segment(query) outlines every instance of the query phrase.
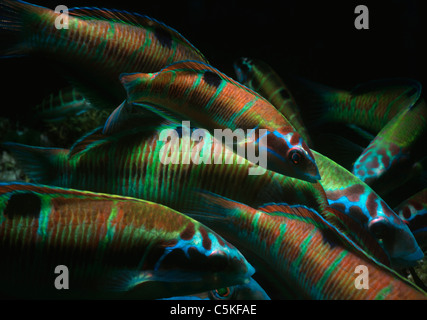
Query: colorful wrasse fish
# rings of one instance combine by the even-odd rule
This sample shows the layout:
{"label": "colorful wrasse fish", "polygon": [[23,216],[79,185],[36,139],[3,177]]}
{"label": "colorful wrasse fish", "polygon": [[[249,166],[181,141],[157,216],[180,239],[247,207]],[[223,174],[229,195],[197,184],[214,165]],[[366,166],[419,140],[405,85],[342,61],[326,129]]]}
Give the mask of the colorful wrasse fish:
{"label": "colorful wrasse fish", "polygon": [[[253,268],[245,259],[238,250],[215,233],[194,220],[169,208],[155,203],[124,197],[21,183],[2,184],[0,188],[0,253],[2,257],[0,264],[0,290],[13,296],[59,298],[131,298],[154,299],[189,294],[245,283],[254,272]],[[59,265],[67,266],[69,290],[56,290],[54,269]]]}
{"label": "colorful wrasse fish", "polygon": [[271,300],[267,294],[261,286],[252,278],[249,279],[251,280],[247,283],[230,287],[222,288],[213,290],[195,295],[187,296],[183,296],[161,299],[164,300],[217,300],[221,301],[236,300]]}
{"label": "colorful wrasse fish", "polygon": [[[418,81],[410,79],[391,79],[387,80],[378,80],[359,85],[349,91],[336,89],[325,86],[304,80],[300,81],[307,85],[302,87],[308,88],[310,93],[301,94],[301,98],[305,100],[304,96],[311,96],[311,101],[307,106],[307,112],[303,110],[308,122],[313,126],[328,122],[343,123],[358,126],[375,134],[379,132],[391,119],[401,111],[410,107],[417,101],[421,93],[421,85]],[[299,102],[300,108],[305,109],[304,104]]]}
{"label": "colorful wrasse fish", "polygon": [[[261,261],[268,261],[269,268],[274,272],[273,276],[283,289],[286,288],[290,298],[317,299],[427,299],[426,294],[408,281],[402,278],[398,274],[373,260],[361,251],[357,251],[348,238],[331,225],[313,210],[300,206],[290,206],[278,204],[283,208],[278,212],[263,212],[222,197],[203,194],[206,202],[185,212],[215,229],[226,238],[241,247],[249,261],[255,265],[258,273],[263,270],[250,258],[250,252]],[[369,289],[357,289],[358,268],[365,267],[369,274]],[[288,213],[283,209],[287,207]]]}
{"label": "colorful wrasse fish", "polygon": [[3,41],[1,55],[6,56],[29,55],[43,58],[56,63],[81,93],[93,103],[102,108],[114,108],[125,99],[126,94],[119,80],[119,75],[124,72],[154,72],[176,61],[190,59],[207,62],[203,55],[186,39],[175,30],[156,20],[140,14],[123,11],[95,8],[73,8],[68,10],[68,27],[57,29],[55,20],[63,18],[53,10],[21,1],[5,0],[0,3],[0,30]]}
{"label": "colorful wrasse fish", "polygon": [[427,219],[426,221],[427,213],[427,187],[414,195],[408,199],[404,201],[395,208],[395,212],[400,216],[402,220],[406,222],[413,233],[419,244],[422,248],[427,248]]}
{"label": "colorful wrasse fish", "polygon": [[390,189],[390,180],[401,179],[405,179],[407,176],[398,177],[402,174],[402,170],[411,170],[414,163],[422,158],[427,156],[425,145],[427,141],[427,106],[424,99],[419,99],[417,103],[411,107],[403,110],[398,114],[388,123],[384,127],[377,136],[368,146],[354,163],[353,171],[354,175],[369,185],[380,194],[387,193]]}
{"label": "colorful wrasse fish", "polygon": [[[130,196],[160,203],[179,211],[192,199],[199,196],[193,190],[204,189],[256,207],[268,202],[281,201],[291,204],[302,204],[321,212],[328,206],[326,196],[319,182],[313,183],[281,175],[268,170],[263,174],[251,174],[251,170],[263,169],[233,152],[205,131],[202,138],[195,134],[197,128],[190,129],[179,124],[162,124],[163,119],[144,116],[144,118],[131,118],[123,124],[117,132],[110,134],[110,129],[100,128],[90,133],[77,142],[71,149],[61,149],[33,147],[11,143],[6,143],[2,146],[11,151],[28,176],[35,182],[63,187]],[[176,135],[176,145],[159,137],[167,129]],[[212,138],[212,145],[206,142]]]}
{"label": "colorful wrasse fish", "polygon": [[43,121],[53,123],[59,122],[64,120],[71,116],[77,116],[85,112],[94,108],[90,102],[73,87],[69,87],[62,90],[55,94],[51,94],[48,98],[44,99],[35,109],[36,115],[38,117]]}
{"label": "colorful wrasse fish", "polygon": [[234,69],[237,76],[237,80],[241,83],[257,92],[274,105],[279,112],[283,114],[296,130],[303,138],[306,143],[310,146],[311,142],[308,131],[304,125],[299,109],[290,91],[277,73],[269,65],[262,61],[255,59],[241,58],[234,62]]}
{"label": "colorful wrasse fish", "polygon": [[387,204],[384,200],[380,197],[367,185],[361,181],[350,172],[333,161],[317,152],[313,150],[322,178],[321,183],[326,193],[330,206],[335,209],[344,213],[354,219],[363,229],[368,231],[381,245],[390,257],[392,266],[396,268],[413,265],[419,260],[423,258],[423,253],[409,228]]}
{"label": "colorful wrasse fish", "polygon": [[[285,118],[266,100],[258,94],[223,74],[209,65],[195,61],[183,61],[171,65],[156,73],[143,73],[125,74],[121,76],[121,80],[128,94],[128,103],[137,104],[167,118],[192,121],[194,126],[207,129],[213,136],[215,129],[244,130],[250,131],[255,130],[255,138],[244,141],[246,149],[250,143],[267,153],[267,169],[289,176],[312,182],[320,179],[315,162],[310,150],[302,138]],[[258,133],[258,129],[265,129],[267,133]],[[266,138],[267,144],[262,142],[261,138]]]}

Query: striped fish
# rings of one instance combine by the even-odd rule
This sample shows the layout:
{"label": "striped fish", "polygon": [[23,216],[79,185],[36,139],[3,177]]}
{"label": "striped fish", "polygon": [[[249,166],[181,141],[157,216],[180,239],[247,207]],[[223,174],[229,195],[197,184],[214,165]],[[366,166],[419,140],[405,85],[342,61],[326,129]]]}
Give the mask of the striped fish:
{"label": "striped fish", "polygon": [[53,10],[22,1],[6,0],[0,2],[0,33],[5,41],[2,46],[7,48],[0,53],[9,57],[21,55],[28,55],[36,57],[41,57],[57,64],[83,95],[100,108],[114,108],[125,99],[126,94],[119,80],[119,75],[124,72],[154,72],[176,61],[190,59],[207,62],[205,58],[191,43],[175,30],[156,20],[141,14],[115,10],[85,7],[68,9],[68,28],[58,29],[55,25],[56,20],[61,17]]}
{"label": "striped fish", "polygon": [[292,94],[283,81],[273,68],[266,63],[258,59],[240,58],[233,64],[236,75],[239,82],[257,92],[269,101],[279,112],[283,114],[296,130],[303,138],[306,143],[310,146],[312,145],[308,131],[305,126],[302,118],[300,114],[299,108]]}
{"label": "striped fish", "polygon": [[[78,141],[71,149],[41,148],[9,143],[1,144],[13,154],[28,176],[35,182],[63,187],[129,196],[159,203],[179,211],[192,199],[199,196],[193,191],[202,188],[257,207],[267,202],[281,201],[293,204],[303,204],[321,212],[328,206],[326,196],[319,182],[312,183],[267,171],[261,175],[250,174],[251,169],[257,170],[259,167],[227,149],[225,145],[216,140],[205,131],[205,138],[190,139],[197,128],[189,129],[188,137],[184,131],[188,129],[178,124],[162,124],[162,119],[145,117],[132,119],[122,124],[121,128],[114,133],[109,130],[103,135],[104,128],[96,129]],[[177,147],[168,149],[168,142],[160,140],[160,136],[164,129],[171,130],[180,134]],[[207,153],[203,156],[190,158],[191,151],[198,150],[198,154]],[[166,162],[163,153],[171,152],[170,162]],[[215,142],[210,145],[204,143],[210,138]]]}
{"label": "striped fish", "polygon": [[[235,244],[241,246],[245,256],[257,267],[257,272],[261,272],[264,268],[257,263],[268,261],[270,275],[281,290],[283,297],[294,299],[352,300],[361,299],[369,300],[378,299],[398,300],[403,299],[426,299],[427,295],[414,285],[393,271],[371,259],[361,251],[354,251],[347,248],[355,248],[347,237],[329,224],[324,220],[320,224],[322,217],[312,210],[301,206],[279,205],[283,208],[278,212],[263,212],[225,198],[203,193],[206,203],[188,210],[188,214],[210,226]],[[359,288],[357,268],[364,267],[368,277],[368,289]],[[286,215],[285,208],[289,211]]]}
{"label": "striped fish", "polygon": [[404,180],[407,176],[401,176],[403,170],[407,171],[411,169],[414,163],[427,156],[426,146],[427,138],[427,106],[424,99],[420,99],[417,103],[410,108],[404,109],[398,114],[388,123],[384,127],[370,143],[354,163],[353,172],[358,178],[366,183],[379,193],[383,194],[390,191],[390,187],[396,185],[390,182],[394,180]]}
{"label": "striped fish", "polygon": [[[307,124],[314,125],[318,125],[328,123],[341,123],[355,125],[376,134],[401,111],[410,107],[418,100],[421,94],[421,85],[418,81],[411,79],[388,79],[373,81],[359,85],[349,91],[329,87],[304,80],[301,88],[308,89],[309,92],[301,93],[301,99],[300,108],[304,109],[307,108],[307,112],[303,113],[312,119],[307,119]],[[302,101],[307,100],[304,96],[313,101],[304,103]]]}
{"label": "striped fish", "polygon": [[35,111],[36,117],[40,118],[43,122],[56,123],[66,120],[69,116],[77,116],[85,112],[94,108],[90,102],[86,99],[73,87],[68,87],[61,90],[58,93],[52,94],[35,107]]}
{"label": "striped fish", "polygon": [[401,203],[395,208],[395,212],[399,215],[404,222],[406,222],[413,233],[419,244],[423,249],[427,247],[427,223],[426,219],[427,213],[427,187]]}
{"label": "striped fish", "polygon": [[[0,290],[6,295],[30,298],[124,298],[155,299],[196,293],[216,288],[244,284],[255,271],[238,250],[215,233],[189,217],[161,205],[131,198],[22,183],[1,183],[0,189]],[[68,290],[56,288],[54,271],[58,265],[68,268]]]}
{"label": "striped fish", "polygon": [[[178,211],[186,208],[187,203],[198,199],[197,189],[207,190],[257,208],[269,202],[285,202],[291,205],[303,205],[313,209],[325,216],[329,221],[344,230],[351,230],[356,236],[361,247],[385,264],[389,265],[389,258],[375,240],[369,242],[364,240],[371,234],[365,229],[352,225],[353,221],[344,216],[337,217],[336,212],[330,212],[328,201],[323,188],[319,182],[311,183],[302,180],[284,176],[268,170],[263,175],[253,175],[249,172],[260,168],[241,157],[216,140],[206,132],[202,140],[189,138],[197,132],[198,128],[189,129],[176,124],[161,124],[161,118],[150,119],[144,115],[142,119],[138,114],[129,114],[130,118],[117,126],[100,128],[84,137],[73,146],[71,150],[33,147],[6,142],[2,145],[13,154],[27,175],[35,182],[63,187],[130,196],[160,203]],[[177,147],[168,147],[168,142],[160,140],[160,135],[165,129],[180,133]],[[202,157],[189,157],[195,149],[198,154],[207,153]],[[165,163],[164,150],[170,153],[170,162]],[[207,144],[210,137],[215,143]]]}
{"label": "striped fish", "polygon": [[[243,142],[246,148],[251,144],[261,151],[267,152],[267,169],[289,176],[312,182],[320,179],[319,174],[312,153],[302,138],[285,118],[266,100],[258,94],[228,77],[209,65],[196,61],[183,61],[171,65],[155,73],[143,73],[125,74],[120,77],[128,95],[128,102],[139,105],[166,118],[192,121],[193,126],[207,129],[213,136],[215,129],[243,130],[248,132],[255,131],[255,138],[249,139]],[[266,134],[258,133],[258,129],[266,129]],[[261,141],[262,137],[267,139],[266,145]]]}
{"label": "striped fish", "polygon": [[423,253],[420,248],[410,229],[376,192],[367,185],[361,181],[350,172],[333,161],[317,152],[313,151],[321,173],[322,177],[321,183],[326,193],[330,206],[352,218],[361,226],[363,230],[367,230],[381,245],[390,257],[392,266],[396,268],[414,265],[419,260],[423,258]]}

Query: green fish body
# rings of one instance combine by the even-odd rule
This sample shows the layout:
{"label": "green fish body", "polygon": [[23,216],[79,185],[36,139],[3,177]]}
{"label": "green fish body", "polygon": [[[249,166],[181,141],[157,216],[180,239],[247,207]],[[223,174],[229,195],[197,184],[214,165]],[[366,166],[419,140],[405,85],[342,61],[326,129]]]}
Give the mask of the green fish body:
{"label": "green fish body", "polygon": [[94,108],[90,102],[74,88],[70,87],[62,90],[55,94],[52,94],[35,107],[36,117],[40,118],[42,122],[55,123],[63,121],[72,116],[78,116],[89,110]]}
{"label": "green fish body", "polygon": [[389,122],[388,122],[362,153],[355,162],[353,168],[353,173],[361,180],[370,185],[373,189],[382,194],[390,191],[391,181],[396,180],[404,180],[405,176],[398,177],[402,174],[402,171],[410,169],[414,163],[427,156],[425,145],[427,141],[427,106],[424,99],[420,99],[417,103],[410,108],[404,109]]}
{"label": "green fish body", "polygon": [[[347,170],[328,158],[319,153],[313,151],[319,166],[322,178],[321,183],[326,193],[328,200],[330,206],[352,218],[362,229],[367,231],[375,240],[379,242],[389,256],[393,267],[412,266],[419,260],[423,258],[423,253],[420,248],[410,229],[400,218],[374,190]],[[368,241],[370,239],[360,239],[357,243]],[[352,231],[347,234],[352,237]]]}
{"label": "green fish body", "polygon": [[[0,188],[0,251],[2,258],[0,264],[0,290],[7,295],[30,298],[116,298],[154,299],[196,293],[221,287],[242,284],[248,281],[254,270],[236,248],[196,221],[165,206],[132,198],[23,183],[1,183]],[[67,268],[67,289],[58,288],[55,272],[58,266]]]}
{"label": "green fish body", "polygon": [[126,93],[120,83],[119,75],[124,72],[155,72],[169,64],[181,60],[190,59],[207,62],[203,55],[186,39],[175,30],[156,20],[140,14],[123,11],[94,8],[73,8],[68,10],[68,27],[58,28],[56,24],[57,20],[62,20],[61,15],[53,10],[21,1],[5,0],[0,3],[0,9],[4,18],[0,22],[0,32],[7,39],[13,39],[8,42],[9,46],[2,52],[4,56],[28,55],[45,59],[56,64],[75,85],[80,92],[93,103],[102,108],[114,108],[126,98]]}
{"label": "green fish body", "polygon": [[419,98],[421,94],[421,84],[417,81],[410,79],[390,79],[373,81],[359,85],[351,90],[346,90],[336,89],[313,83],[305,82],[310,93],[307,93],[311,100],[310,105],[305,106],[300,105],[301,108],[311,108],[303,113],[311,116],[312,120],[310,122],[311,126],[326,123],[341,123],[354,125],[362,128],[374,134],[376,134],[400,112],[412,106]]}
{"label": "green fish body", "polygon": [[241,58],[234,63],[234,69],[237,76],[237,80],[261,95],[274,105],[279,112],[285,116],[292,125],[303,138],[310,147],[311,145],[311,140],[308,131],[305,126],[302,118],[300,114],[299,108],[292,94],[278,74],[266,63],[260,60],[244,58]]}
{"label": "green fish body", "polygon": [[[285,204],[272,205],[281,209],[267,212],[259,211],[240,203],[221,197],[209,194],[202,194],[206,201],[198,206],[189,209],[185,212],[213,228],[226,238],[241,248],[248,260],[256,266],[257,272],[262,272],[266,261],[269,274],[279,289],[278,296],[271,299],[301,299],[342,300],[407,299],[412,300],[417,299],[426,300],[426,293],[390,269],[372,259],[361,251],[356,250],[351,241],[314,211],[302,206],[289,206]],[[369,289],[358,288],[358,267],[369,271]]]}
{"label": "green fish body", "polygon": [[135,104],[172,120],[191,121],[193,126],[206,129],[214,136],[215,130],[241,130],[245,133],[254,132],[255,136],[248,137],[240,142],[248,149],[250,145],[267,154],[266,168],[285,175],[313,182],[319,179],[318,171],[310,150],[303,139],[284,116],[278,112],[274,106],[258,94],[230,78],[209,65],[196,61],[186,61],[175,63],[156,73],[141,73],[125,74],[121,76],[121,80],[128,94],[127,103]]}
{"label": "green fish body", "polygon": [[[197,200],[196,189],[205,189],[257,207],[271,201],[285,201],[291,204],[303,204],[321,212],[328,206],[325,194],[319,182],[312,183],[282,175],[262,168],[231,151],[223,144],[214,139],[206,130],[203,141],[198,137],[193,141],[194,136],[190,129],[187,136],[184,131],[188,129],[178,124],[163,125],[159,124],[160,118],[150,119],[145,118],[145,125],[137,118],[135,127],[110,134],[103,134],[102,128],[96,130],[79,140],[71,149],[41,148],[4,142],[3,146],[11,152],[22,166],[26,174],[35,182],[63,187],[113,194],[124,195],[160,203],[179,211],[188,203]],[[176,135],[176,146],[159,138],[164,129],[180,132],[180,136]],[[251,174],[251,170],[263,173]],[[213,143],[207,144],[210,136]]]}

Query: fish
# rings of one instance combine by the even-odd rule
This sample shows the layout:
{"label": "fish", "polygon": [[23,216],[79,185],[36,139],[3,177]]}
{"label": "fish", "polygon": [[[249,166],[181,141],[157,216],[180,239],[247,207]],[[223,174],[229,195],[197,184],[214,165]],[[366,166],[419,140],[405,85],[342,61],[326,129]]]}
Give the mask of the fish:
{"label": "fish", "polygon": [[356,160],[352,171],[356,177],[363,181],[370,186],[380,194],[386,194],[396,184],[396,180],[401,181],[405,180],[408,175],[402,175],[403,171],[411,171],[414,164],[427,156],[427,152],[425,146],[427,139],[427,106],[424,99],[420,98],[412,107],[403,110],[387,123]]}
{"label": "fish", "polygon": [[[321,217],[317,212],[302,206],[289,206],[285,204],[276,204],[287,209],[288,215],[282,209],[278,214],[263,212],[226,198],[201,191],[201,196],[207,201],[198,203],[184,212],[214,229],[228,240],[242,247],[245,256],[257,268],[257,273],[263,270],[251,257],[251,253],[267,264],[274,280],[284,292],[289,299],[346,300],[404,300],[427,299],[426,293],[394,271],[372,259],[362,251],[358,251],[351,240]],[[358,288],[358,270],[361,266],[369,274],[368,289]],[[268,294],[268,289],[260,282]]]}
{"label": "fish", "polygon": [[56,20],[62,18],[60,14],[51,9],[17,0],[5,0],[0,3],[0,33],[3,40],[0,55],[4,57],[30,56],[55,64],[80,93],[95,106],[101,108],[113,109],[126,98],[126,94],[119,80],[119,74],[126,72],[155,72],[174,62],[189,59],[208,62],[202,53],[177,31],[161,22],[142,14],[110,9],[91,7],[78,7],[68,9],[68,28],[56,28]]}
{"label": "fish", "polygon": [[256,59],[251,59],[243,57],[234,62],[233,65],[238,81],[258,93],[270,102],[281,113],[282,113],[302,137],[308,146],[312,146],[311,138],[302,118],[297,104],[290,90],[285,84],[281,77],[276,72],[273,68],[263,61]]}
{"label": "fish", "polygon": [[228,287],[216,289],[206,292],[194,295],[188,296],[182,296],[170,298],[165,298],[160,300],[204,300],[219,301],[242,300],[271,300],[270,298],[261,286],[251,277],[249,282],[244,284]]}
{"label": "fish", "polygon": [[74,87],[67,87],[54,94],[52,94],[35,107],[35,114],[41,121],[51,123],[58,123],[65,120],[69,117],[74,116],[78,116],[94,108],[94,106],[81,94]]}
{"label": "fish", "polygon": [[[328,206],[327,198],[319,182],[313,183],[279,174],[268,170],[262,174],[251,174],[251,170],[261,172],[260,167],[228,149],[225,145],[205,131],[203,139],[196,135],[197,128],[190,128],[174,123],[165,123],[162,119],[136,113],[117,123],[109,119],[104,127],[100,127],[80,138],[70,149],[58,148],[44,148],[7,142],[0,144],[13,155],[22,169],[33,182],[62,187],[129,196],[159,203],[179,211],[193,198],[198,196],[195,190],[202,188],[256,207],[272,201],[280,201],[292,204],[303,204],[321,212]],[[176,147],[171,146],[170,142],[162,140],[160,136],[165,129],[176,133]],[[170,155],[168,162],[165,156],[169,151]],[[206,143],[211,140],[211,144]]]}
{"label": "fish", "polygon": [[[338,227],[352,230],[360,245],[383,263],[389,265],[389,258],[375,240],[368,243],[364,240],[370,235],[366,231],[347,225],[355,222],[330,212],[328,199],[320,182],[312,183],[299,179],[284,176],[270,170],[260,175],[252,175],[251,170],[258,171],[259,167],[233,152],[205,131],[202,142],[196,134],[198,128],[190,129],[175,123],[163,123],[160,118],[150,119],[145,115],[131,113],[120,119],[108,119],[104,127],[97,129],[78,140],[71,149],[45,148],[35,147],[13,143],[2,143],[3,147],[11,152],[29,178],[34,182],[69,188],[129,196],[159,203],[181,212],[188,202],[198,198],[197,189],[210,191],[257,208],[271,202],[285,202],[291,205],[304,205],[317,211]],[[177,145],[168,148],[168,143],[159,138],[164,130],[173,130],[176,135]],[[192,158],[193,152],[202,153],[198,149],[202,143],[201,149],[207,154],[202,159]],[[164,151],[170,152],[170,162],[165,162]],[[218,163],[217,154],[224,154]],[[207,144],[211,139],[213,144]]]}
{"label": "fish", "polygon": [[313,150],[322,177],[321,184],[325,191],[330,206],[335,209],[344,213],[351,218],[374,238],[384,249],[389,256],[393,268],[400,268],[410,266],[414,266],[424,255],[422,251],[408,226],[402,220],[374,190],[347,170],[332,160]]}
{"label": "fish", "polygon": [[306,143],[285,117],[278,112],[275,107],[258,94],[227,76],[211,66],[202,62],[189,60],[175,63],[155,73],[141,73],[121,74],[121,80],[127,92],[127,103],[137,105],[172,121],[191,121],[194,127],[206,129],[213,135],[216,130],[230,130],[234,132],[241,130],[254,133],[255,137],[240,141],[246,149],[251,145],[263,152],[267,152],[267,163],[265,168],[288,176],[312,182],[319,180],[320,178],[312,153]]}
{"label": "fish", "polygon": [[427,225],[425,217],[427,216],[427,188],[425,188],[418,192],[409,198],[399,204],[394,210],[399,216],[409,227],[421,248],[427,248]]}
{"label": "fish", "polygon": [[[162,205],[133,198],[26,183],[0,183],[0,253],[2,257],[0,264],[0,290],[7,295],[30,298],[129,299],[156,299],[196,293],[246,283],[255,272],[253,268],[236,248],[211,230],[193,219]],[[57,266],[65,266],[68,271],[68,290],[59,290],[56,285],[54,271]]]}
{"label": "fish", "polygon": [[413,106],[421,95],[422,86],[417,80],[401,78],[394,78],[390,79],[375,80],[360,84],[349,90],[338,89],[316,83],[302,79],[297,80],[301,89],[300,99],[296,99],[305,117],[304,119],[311,129],[320,125],[328,123],[338,123],[349,124],[367,130],[372,134],[376,134],[400,112]]}

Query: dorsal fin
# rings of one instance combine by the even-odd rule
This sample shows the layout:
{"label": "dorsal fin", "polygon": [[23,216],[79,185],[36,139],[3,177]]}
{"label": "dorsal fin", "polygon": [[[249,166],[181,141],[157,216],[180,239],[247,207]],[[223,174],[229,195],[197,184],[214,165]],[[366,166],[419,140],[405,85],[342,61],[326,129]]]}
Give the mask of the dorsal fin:
{"label": "dorsal fin", "polygon": [[70,149],[68,157],[70,159],[101,145],[115,141],[120,141],[120,143],[133,143],[135,137],[141,141],[146,138],[153,136],[158,132],[165,129],[177,129],[175,128],[181,124],[170,122],[153,114],[138,114],[134,117],[125,117],[116,120],[120,123],[117,123],[113,129],[109,129],[108,124],[106,132],[104,132],[105,126],[99,127],[90,132],[79,139],[75,143]]}
{"label": "dorsal fin", "polygon": [[70,148],[68,156],[69,158],[70,159],[78,154],[91,148],[92,147],[102,144],[105,140],[106,136],[102,134],[102,127],[99,127],[85,135],[74,143],[72,147]]}
{"label": "dorsal fin", "polygon": [[204,61],[208,62],[201,52],[195,47],[183,36],[176,30],[155,19],[142,14],[122,10],[92,7],[77,7],[69,9],[69,14],[77,17],[81,19],[93,19],[109,21],[126,24],[138,27],[152,29],[167,34],[176,40],[187,45],[197,52]]}
{"label": "dorsal fin", "polygon": [[218,76],[224,80],[238,87],[255,95],[259,98],[265,101],[270,104],[267,100],[258,93],[235,80],[208,64],[199,61],[193,60],[182,60],[184,61],[179,61],[169,65],[164,68],[158,72],[154,74],[154,78],[158,74],[168,72],[172,72],[178,70],[182,70],[180,71],[187,70],[193,72],[204,72],[209,71]]}
{"label": "dorsal fin", "polygon": [[408,97],[412,97],[413,102],[417,101],[421,93],[422,87],[421,83],[413,79],[407,78],[391,78],[385,79],[372,80],[368,82],[360,84],[354,87],[350,92],[354,95],[360,95],[374,92],[379,91],[389,91],[392,95],[398,89],[403,91]]}
{"label": "dorsal fin", "polygon": [[148,126],[151,128],[158,126],[162,126],[170,123],[170,121],[158,116],[154,113],[149,111],[145,108],[124,102],[112,112],[106,121],[102,131],[102,134],[106,136],[110,136],[120,132],[144,126]]}

